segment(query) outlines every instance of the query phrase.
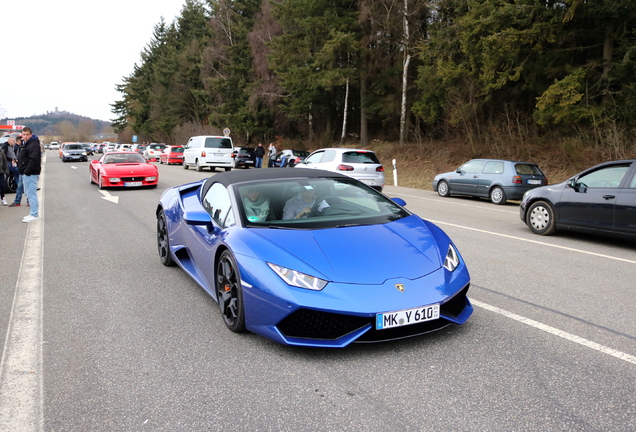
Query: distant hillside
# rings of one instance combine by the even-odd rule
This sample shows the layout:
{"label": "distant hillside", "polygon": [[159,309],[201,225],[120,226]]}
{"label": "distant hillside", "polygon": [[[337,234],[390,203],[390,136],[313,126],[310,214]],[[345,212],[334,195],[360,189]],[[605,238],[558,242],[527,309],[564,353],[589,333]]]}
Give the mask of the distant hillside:
{"label": "distant hillside", "polygon": [[30,127],[36,135],[45,136],[57,136],[61,134],[65,134],[65,131],[60,131],[59,124],[65,121],[70,122],[72,126],[79,129],[80,124],[84,124],[84,128],[89,123],[93,123],[93,134],[105,134],[112,133],[111,123],[103,120],[96,120],[83,116],[63,111],[56,111],[45,114],[28,117],[6,118],[0,119],[0,124],[6,124],[6,120],[15,120],[16,125],[24,125]]}

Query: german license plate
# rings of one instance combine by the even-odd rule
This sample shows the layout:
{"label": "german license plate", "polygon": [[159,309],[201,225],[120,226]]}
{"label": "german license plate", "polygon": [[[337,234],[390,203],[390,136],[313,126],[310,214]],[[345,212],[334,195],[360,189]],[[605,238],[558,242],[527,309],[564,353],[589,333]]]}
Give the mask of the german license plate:
{"label": "german license plate", "polygon": [[536,185],[541,184],[541,180],[531,179],[527,180],[527,183],[530,184]]}
{"label": "german license plate", "polygon": [[142,186],[142,182],[125,182],[124,185],[126,187],[135,187]]}
{"label": "german license plate", "polygon": [[378,330],[404,326],[429,321],[434,320],[439,318],[440,310],[440,304],[434,304],[421,307],[405,310],[376,314],[376,329]]}
{"label": "german license plate", "polygon": [[369,179],[360,179],[360,181],[366,184],[371,185],[375,185],[375,180]]}

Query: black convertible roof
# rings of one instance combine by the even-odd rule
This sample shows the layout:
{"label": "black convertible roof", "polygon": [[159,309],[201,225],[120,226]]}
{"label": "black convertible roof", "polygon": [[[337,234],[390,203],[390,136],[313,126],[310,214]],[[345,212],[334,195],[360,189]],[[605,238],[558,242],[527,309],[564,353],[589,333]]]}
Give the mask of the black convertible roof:
{"label": "black convertible roof", "polygon": [[341,174],[324,170],[286,167],[288,168],[275,168],[255,169],[235,170],[228,172],[221,172],[207,179],[204,184],[202,190],[202,195],[204,195],[212,184],[216,183],[220,183],[226,186],[237,183],[256,181],[268,181],[282,179],[296,179],[327,178],[351,178]]}

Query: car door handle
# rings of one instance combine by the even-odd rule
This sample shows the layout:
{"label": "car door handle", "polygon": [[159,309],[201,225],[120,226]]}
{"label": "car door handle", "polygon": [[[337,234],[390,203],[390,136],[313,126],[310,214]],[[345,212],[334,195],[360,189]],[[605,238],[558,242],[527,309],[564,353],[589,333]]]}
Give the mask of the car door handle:
{"label": "car door handle", "polygon": [[615,195],[603,195],[603,198],[607,200],[610,200],[615,198]]}

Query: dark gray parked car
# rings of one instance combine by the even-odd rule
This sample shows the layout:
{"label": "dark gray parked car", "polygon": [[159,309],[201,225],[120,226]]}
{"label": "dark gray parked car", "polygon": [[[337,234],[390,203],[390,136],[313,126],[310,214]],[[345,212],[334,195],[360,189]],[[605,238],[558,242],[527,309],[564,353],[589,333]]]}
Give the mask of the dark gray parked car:
{"label": "dark gray parked car", "polygon": [[443,197],[454,195],[465,195],[488,198],[495,204],[505,204],[507,200],[520,200],[526,191],[544,185],[548,185],[548,179],[536,164],[528,162],[487,159],[476,159],[466,162],[455,171],[436,175],[432,184],[433,190]]}
{"label": "dark gray parked car", "polygon": [[622,237],[627,236],[636,240],[636,159],[607,162],[590,168],[561,183],[535,189],[525,194],[520,206],[520,217],[535,234],[549,235],[560,229],[582,231],[596,234]]}
{"label": "dark gray parked car", "polygon": [[63,162],[71,161],[75,160],[76,161],[88,161],[86,149],[84,147],[81,143],[71,143],[65,145],[62,151],[61,157]]}

